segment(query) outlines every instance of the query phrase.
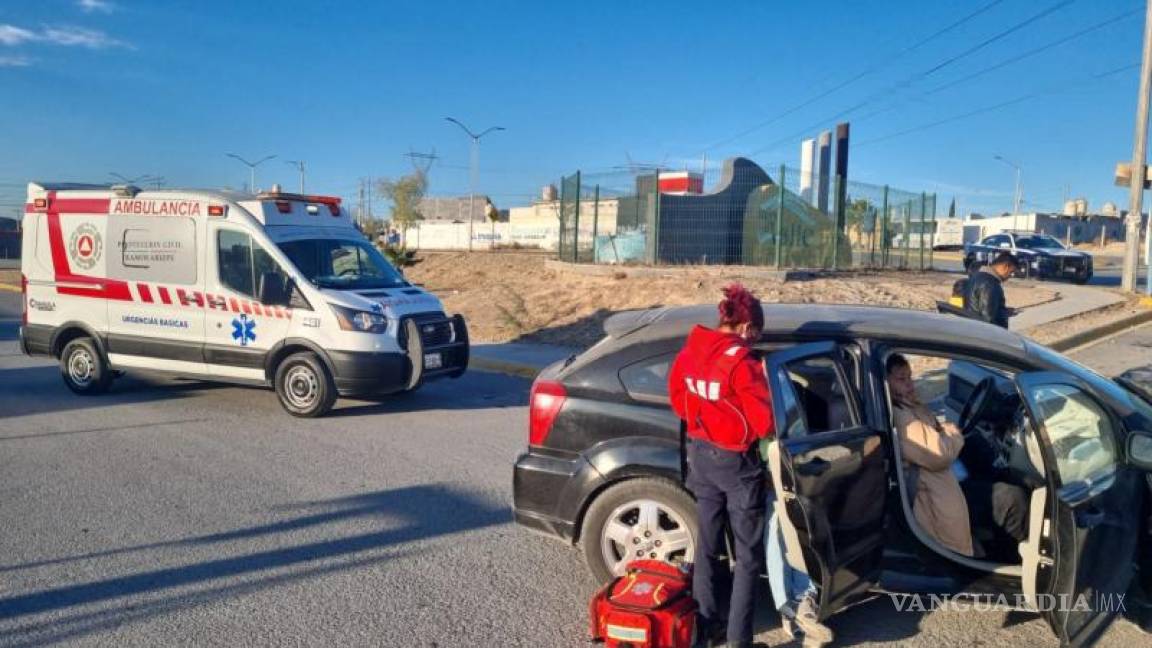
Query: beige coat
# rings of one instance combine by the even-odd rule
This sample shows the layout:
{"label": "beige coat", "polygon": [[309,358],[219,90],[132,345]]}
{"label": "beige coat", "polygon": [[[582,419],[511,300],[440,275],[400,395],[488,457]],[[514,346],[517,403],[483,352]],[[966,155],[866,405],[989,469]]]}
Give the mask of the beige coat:
{"label": "beige coat", "polygon": [[897,405],[894,409],[895,426],[899,433],[904,461],[919,467],[913,510],[915,518],[920,527],[944,546],[966,556],[972,556],[974,552],[967,505],[958,481],[951,469],[951,465],[958,456],[964,444],[964,438],[953,425],[940,425],[931,411],[921,404],[911,405]]}

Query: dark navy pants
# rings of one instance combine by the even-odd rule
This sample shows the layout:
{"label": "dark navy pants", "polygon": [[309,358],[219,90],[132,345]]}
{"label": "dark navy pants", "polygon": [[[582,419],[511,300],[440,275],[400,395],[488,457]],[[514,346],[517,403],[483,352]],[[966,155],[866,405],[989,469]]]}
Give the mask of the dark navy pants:
{"label": "dark navy pants", "polygon": [[[755,449],[742,453],[721,449],[706,442],[693,439],[687,443],[688,474],[686,484],[697,500],[699,539],[695,554],[693,591],[702,621],[707,624],[719,623],[727,612],[727,638],[730,643],[750,643],[753,635],[753,620],[758,579],[764,570],[765,482],[765,467]],[[725,528],[732,530],[735,567],[731,572],[723,559],[726,554]]]}

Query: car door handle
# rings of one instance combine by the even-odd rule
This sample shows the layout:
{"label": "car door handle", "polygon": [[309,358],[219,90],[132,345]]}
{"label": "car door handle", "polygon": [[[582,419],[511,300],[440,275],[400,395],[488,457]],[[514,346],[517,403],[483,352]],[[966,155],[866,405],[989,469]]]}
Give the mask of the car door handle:
{"label": "car door handle", "polygon": [[801,475],[808,476],[818,476],[824,473],[831,467],[831,463],[823,458],[818,457],[797,466],[797,470]]}
{"label": "car door handle", "polygon": [[1105,520],[1105,512],[1099,509],[1095,507],[1076,512],[1076,523],[1079,528],[1090,529],[1099,525]]}

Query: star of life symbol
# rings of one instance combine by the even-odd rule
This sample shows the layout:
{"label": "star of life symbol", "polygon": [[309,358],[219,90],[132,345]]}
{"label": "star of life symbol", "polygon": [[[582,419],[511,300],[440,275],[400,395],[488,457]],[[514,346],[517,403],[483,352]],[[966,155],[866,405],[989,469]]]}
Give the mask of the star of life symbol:
{"label": "star of life symbol", "polygon": [[231,322],[233,327],[232,338],[244,346],[256,340],[256,336],[253,330],[256,325],[256,321],[251,319],[245,314],[241,314]]}
{"label": "star of life symbol", "polygon": [[645,595],[650,593],[654,588],[652,584],[644,582],[636,585],[633,591],[639,595]]}

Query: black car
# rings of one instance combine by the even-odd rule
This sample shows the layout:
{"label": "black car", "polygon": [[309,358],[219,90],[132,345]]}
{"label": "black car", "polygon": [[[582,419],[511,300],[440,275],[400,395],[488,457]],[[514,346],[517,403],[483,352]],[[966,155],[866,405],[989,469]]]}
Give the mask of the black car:
{"label": "black car", "polygon": [[[1121,596],[1132,586],[1152,592],[1152,541],[1149,523],[1152,459],[1152,406],[1132,383],[1109,380],[1017,334],[984,323],[935,313],[859,306],[765,305],[766,331],[756,346],[765,359],[776,417],[781,522],[795,543],[809,574],[821,585],[821,615],[828,616],[881,590],[926,593],[980,592],[1039,608],[1063,643],[1087,643],[1100,634],[1115,611],[1092,603],[1092,611],[1044,606],[1045,595]],[[533,384],[530,400],[529,448],[515,461],[514,510],[517,523],[581,546],[593,575],[603,582],[639,557],[692,562],[696,530],[693,498],[685,487],[684,429],[668,405],[666,375],[692,325],[714,325],[715,307],[700,306],[621,313],[605,322],[606,337],[587,351],[546,369]],[[939,411],[995,448],[1000,467],[1031,492],[1028,540],[1010,548],[1016,557],[1006,562],[962,556],[942,547],[917,526],[904,485],[906,479],[893,427],[884,370],[886,358],[895,351],[920,360],[922,388],[932,392]]]}
{"label": "black car", "polygon": [[1011,253],[1018,261],[1018,275],[1025,278],[1052,279],[1067,279],[1079,284],[1087,283],[1093,277],[1093,257],[1088,253],[1066,248],[1057,238],[1044,234],[1004,232],[984,238],[979,243],[965,245],[964,268],[971,272],[989,263],[1004,251]]}

